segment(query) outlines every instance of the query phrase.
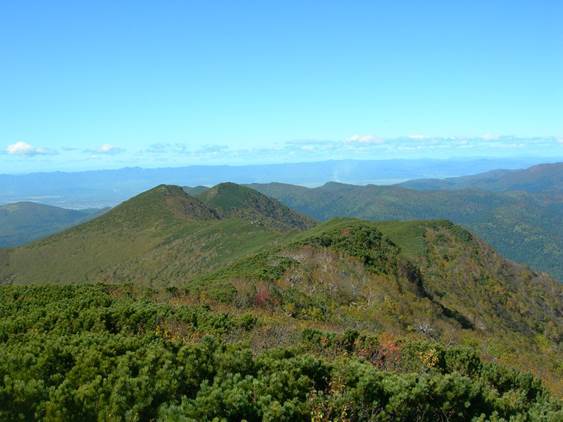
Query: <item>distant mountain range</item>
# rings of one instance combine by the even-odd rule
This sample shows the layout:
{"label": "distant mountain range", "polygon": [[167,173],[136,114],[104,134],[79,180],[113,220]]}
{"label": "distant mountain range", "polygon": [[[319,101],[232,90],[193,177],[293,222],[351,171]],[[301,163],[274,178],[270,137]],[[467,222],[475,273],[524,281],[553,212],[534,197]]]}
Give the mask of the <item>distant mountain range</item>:
{"label": "distant mountain range", "polygon": [[419,178],[439,178],[468,175],[501,168],[510,169],[518,169],[550,160],[536,158],[459,159],[445,160],[428,159],[406,160],[341,160],[316,162],[261,165],[227,166],[194,166],[175,168],[158,168],[152,169],[134,168],[66,173],[62,172],[42,173],[35,173],[24,175],[0,175],[0,204],[24,201],[33,201],[68,208],[100,208],[115,205],[133,196],[160,184],[188,185],[192,186],[201,185],[209,186],[228,181],[245,184],[278,182],[308,186],[319,186],[329,181],[358,184],[391,184]]}
{"label": "distant mountain range", "polygon": [[105,210],[95,209],[71,210],[42,204],[27,202],[20,202],[7,205],[0,205],[0,247],[11,247],[20,245],[52,234],[95,217]]}
{"label": "distant mountain range", "polygon": [[[562,387],[557,374],[550,372],[561,359],[560,343],[562,338],[563,286],[547,276],[506,260],[473,234],[447,221],[369,222],[346,217],[319,224],[255,190],[231,183],[224,183],[209,189],[199,189],[191,196],[178,186],[160,185],[125,202],[97,218],[44,239],[13,249],[0,249],[0,284],[44,284],[127,283],[137,289],[150,286],[183,303],[207,303],[237,312],[249,310],[264,316],[264,323],[290,333],[305,328],[329,327],[341,331],[352,329],[372,333],[385,331],[409,335],[423,335],[436,340],[474,345],[484,355],[525,370],[533,368],[556,390]],[[311,195],[311,203],[321,199],[325,205],[339,203],[349,206],[372,193],[373,187],[360,188],[330,183],[323,188],[300,191]],[[88,320],[87,327],[116,327],[118,314],[109,312],[99,322]],[[293,344],[291,335],[264,339],[268,334],[256,332],[260,339],[274,346]],[[148,311],[147,302],[139,301],[129,318],[139,318]],[[393,198],[392,191],[402,187],[376,188],[380,198]],[[7,298],[15,300],[19,297],[7,292]],[[400,200],[407,203],[413,199],[408,197]]]}
{"label": "distant mountain range", "polygon": [[[563,281],[563,163],[537,165],[523,170],[497,170],[470,176],[444,179],[429,179],[415,180],[392,186],[360,186],[332,183],[316,188],[275,183],[249,185],[257,190],[317,220],[323,220],[344,216],[375,220],[449,219],[472,230],[509,258],[529,265],[535,269],[549,272],[553,276]],[[96,210],[73,211],[37,204],[21,203],[0,207],[0,247],[16,246],[64,229],[95,215]],[[232,216],[234,203],[217,203],[218,198],[224,198],[225,190],[232,193],[229,201],[237,201],[240,186],[226,183],[210,190],[207,186],[185,188],[188,193],[212,204],[218,214]],[[267,209],[271,204],[248,190],[246,199],[265,212],[275,214],[275,209]],[[237,208],[238,217],[249,217],[247,211]],[[275,225],[280,222],[270,218],[269,223]],[[262,215],[259,220],[267,221]]]}
{"label": "distant mountain range", "polygon": [[563,163],[537,165],[523,170],[499,170],[476,175],[442,180],[415,180],[392,186],[358,186],[331,182],[315,189],[278,183],[249,185],[254,189],[279,200],[286,205],[311,217],[322,221],[337,217],[355,217],[370,220],[448,219],[466,227],[487,241],[508,258],[549,273],[554,277],[563,280]]}
{"label": "distant mountain range", "polygon": [[401,184],[403,187],[420,190],[444,190],[477,189],[495,192],[522,191],[530,193],[546,193],[559,195],[558,198],[563,194],[563,163],[554,163],[552,164],[543,164],[520,170],[496,170],[469,176],[441,179],[421,179],[409,181]]}

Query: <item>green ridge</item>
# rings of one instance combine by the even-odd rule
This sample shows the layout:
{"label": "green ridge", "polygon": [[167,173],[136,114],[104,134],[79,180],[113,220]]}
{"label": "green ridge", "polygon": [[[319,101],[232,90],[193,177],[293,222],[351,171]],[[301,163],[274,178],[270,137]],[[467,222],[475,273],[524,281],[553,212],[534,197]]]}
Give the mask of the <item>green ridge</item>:
{"label": "green ridge", "polygon": [[[561,219],[563,212],[563,196],[555,190],[544,192],[495,192],[472,190],[417,191],[399,186],[358,186],[332,183],[316,188],[310,188],[274,183],[249,186],[279,200],[286,205],[319,221],[325,221],[338,217],[350,217],[376,221],[446,219],[463,226],[489,243],[509,259],[528,265],[536,270],[548,272],[552,276],[563,281],[563,226]],[[563,184],[559,169],[544,180],[546,187]],[[541,183],[533,178],[534,183]]]}
{"label": "green ridge", "polygon": [[[284,331],[296,335],[304,327],[334,331],[358,330],[369,335],[385,332],[403,336],[419,336],[439,342],[472,345],[482,357],[522,370],[532,370],[545,381],[552,391],[562,391],[561,345],[563,321],[562,286],[550,278],[505,260],[477,237],[448,221],[371,222],[346,218],[329,221],[301,231],[287,226],[287,209],[270,212],[275,201],[265,201],[261,195],[227,184],[200,198],[191,197],[178,187],[160,186],[130,200],[99,218],[28,246],[0,252],[0,279],[5,283],[94,283],[133,284],[133,290],[148,286],[157,289],[159,297],[179,303],[205,304],[233,312],[248,312],[255,318],[266,317],[268,327],[283,327],[275,341],[264,340],[264,348],[294,344],[294,337],[285,337]],[[252,341],[271,335],[262,331]],[[271,219],[278,215],[283,216],[273,224]]]}
{"label": "green ridge", "polygon": [[199,193],[198,198],[225,217],[238,217],[252,220],[260,224],[270,225],[280,229],[290,230],[295,229],[302,230],[314,226],[314,221],[295,212],[274,199],[272,199],[250,188],[232,183],[223,183]]}
{"label": "green ridge", "polygon": [[[312,224],[309,220],[258,193],[251,195],[252,201],[244,200],[228,209],[232,212],[226,213],[223,208],[215,208],[189,195],[179,186],[160,185],[123,203],[104,215],[89,222],[27,246],[8,251],[3,261],[8,264],[0,267],[0,281],[6,283],[51,283],[134,282],[149,285],[165,285],[181,283],[210,270],[219,267],[275,241],[280,237],[281,231],[297,230],[303,225]],[[264,216],[257,222],[256,215]]]}

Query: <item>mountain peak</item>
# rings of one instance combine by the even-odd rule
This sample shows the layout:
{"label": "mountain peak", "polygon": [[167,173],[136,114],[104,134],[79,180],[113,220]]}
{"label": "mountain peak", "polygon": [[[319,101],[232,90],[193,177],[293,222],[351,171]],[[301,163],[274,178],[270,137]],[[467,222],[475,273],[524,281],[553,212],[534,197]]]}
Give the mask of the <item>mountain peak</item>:
{"label": "mountain peak", "polygon": [[206,203],[222,211],[224,211],[236,209],[250,205],[249,202],[262,196],[265,196],[250,188],[230,182],[225,182],[217,185],[200,194],[199,198]]}
{"label": "mountain peak", "polygon": [[204,203],[218,212],[223,217],[235,217],[249,219],[263,225],[271,226],[281,230],[304,229],[314,226],[313,220],[298,213],[285,206],[278,201],[248,187],[229,182],[225,182],[217,185],[201,193],[198,197]]}
{"label": "mountain peak", "polygon": [[109,212],[102,218],[106,220],[113,219],[117,219],[124,222],[142,225],[146,224],[151,221],[168,223],[179,220],[215,220],[219,218],[216,212],[211,209],[198,199],[189,195],[179,186],[163,184],[140,194],[124,202]]}

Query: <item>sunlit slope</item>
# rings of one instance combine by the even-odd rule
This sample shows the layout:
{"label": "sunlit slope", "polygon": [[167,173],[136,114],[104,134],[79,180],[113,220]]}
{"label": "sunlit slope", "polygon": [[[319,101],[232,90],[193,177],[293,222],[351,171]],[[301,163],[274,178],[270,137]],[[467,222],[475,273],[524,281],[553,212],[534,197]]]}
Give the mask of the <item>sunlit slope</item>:
{"label": "sunlit slope", "polygon": [[[238,262],[217,272],[204,276],[200,285],[194,283],[193,288],[206,290],[215,283],[221,295],[229,300],[253,301],[253,288],[262,284],[280,296],[272,300],[274,304],[282,306],[297,298],[315,301],[323,297],[322,312],[329,312],[333,306],[367,303],[374,305],[384,300],[385,295],[394,295],[404,307],[402,311],[398,308],[395,323],[405,319],[404,329],[417,319],[446,320],[456,326],[482,331],[515,330],[523,333],[540,332],[558,338],[563,310],[561,299],[563,288],[554,280],[506,260],[483,242],[464,229],[447,221],[369,222],[352,219],[336,219],[290,237],[285,243]],[[413,310],[417,303],[431,307],[419,314]],[[378,320],[372,316],[365,322],[371,324]],[[310,306],[298,302],[293,305],[299,308]],[[408,314],[415,318],[408,322]]]}
{"label": "sunlit slope", "polygon": [[226,216],[197,199],[188,195],[179,187],[162,185],[129,200],[97,219],[25,247],[15,249],[3,254],[1,270],[2,282],[31,283],[114,282],[132,282],[149,284],[166,285],[188,280],[195,275],[218,267],[278,238],[281,233],[278,226],[261,223],[248,219]]}
{"label": "sunlit slope", "polygon": [[488,357],[525,370],[531,369],[558,386],[562,369],[558,363],[563,356],[561,349],[563,304],[563,288],[557,281],[506,260],[483,242],[464,229],[447,221],[369,222],[351,219],[336,219],[295,235],[275,247],[239,261],[219,271],[198,278],[186,285],[187,293],[203,300],[215,300],[242,308],[264,308],[290,317],[297,321],[318,321],[333,326],[371,331],[389,330],[402,333],[417,333],[447,342],[474,344]]}

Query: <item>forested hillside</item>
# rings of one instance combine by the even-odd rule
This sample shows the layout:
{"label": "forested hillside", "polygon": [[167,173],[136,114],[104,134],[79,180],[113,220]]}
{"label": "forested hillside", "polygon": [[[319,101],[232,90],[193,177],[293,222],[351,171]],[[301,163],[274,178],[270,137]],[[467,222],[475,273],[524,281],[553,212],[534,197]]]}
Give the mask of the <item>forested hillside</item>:
{"label": "forested hillside", "polygon": [[421,190],[445,190],[476,189],[488,191],[504,192],[513,191],[522,191],[532,193],[540,193],[559,194],[559,197],[563,192],[563,163],[553,163],[549,164],[540,164],[526,169],[518,170],[496,170],[473,175],[442,179],[423,179],[413,180],[400,184],[404,187]]}
{"label": "forested hillside", "polygon": [[0,205],[0,247],[12,247],[24,244],[29,242],[52,234],[95,217],[104,211],[96,209],[88,210],[73,210],[61,208],[30,202],[22,202],[4,205]]}
{"label": "forested hillside", "polygon": [[526,264],[537,270],[549,272],[553,277],[563,280],[563,198],[556,195],[534,194],[523,192],[492,192],[473,190],[418,191],[397,186],[360,186],[332,183],[316,188],[307,188],[299,186],[271,183],[252,187],[298,211],[319,220],[326,220],[336,217],[353,217],[371,220],[448,219],[469,229],[489,243],[507,258]]}

